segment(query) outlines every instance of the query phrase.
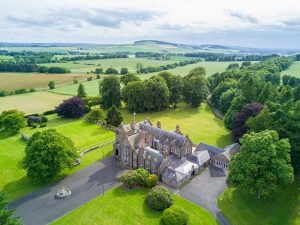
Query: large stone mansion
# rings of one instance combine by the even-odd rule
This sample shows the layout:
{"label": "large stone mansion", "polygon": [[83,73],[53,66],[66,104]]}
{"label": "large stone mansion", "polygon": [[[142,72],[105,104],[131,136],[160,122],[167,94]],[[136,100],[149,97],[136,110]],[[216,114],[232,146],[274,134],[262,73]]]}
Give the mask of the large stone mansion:
{"label": "large stone mansion", "polygon": [[150,172],[158,175],[163,182],[173,187],[178,188],[193,177],[201,172],[206,167],[211,164],[226,171],[228,167],[230,160],[239,150],[240,146],[236,143],[228,146],[223,149],[201,143],[197,146],[194,145],[188,136],[183,136],[178,125],[176,126],[176,130],[172,132],[161,129],[160,121],[155,128],[149,120],[136,123],[133,123],[126,125],[122,123],[119,127],[116,133],[116,141],[114,145],[114,157],[116,157],[120,165],[129,169],[133,169],[142,167],[146,169]]}

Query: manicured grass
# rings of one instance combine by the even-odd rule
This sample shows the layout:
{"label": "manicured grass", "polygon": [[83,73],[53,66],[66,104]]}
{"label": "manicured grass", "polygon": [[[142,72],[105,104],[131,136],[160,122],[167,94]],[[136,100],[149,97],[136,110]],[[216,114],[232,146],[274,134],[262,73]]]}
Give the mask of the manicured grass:
{"label": "manicured grass", "polygon": [[[117,187],[105,192],[105,196],[100,196],[91,201],[52,223],[52,225],[61,225],[65,224],[82,225],[89,224],[94,225],[98,224],[139,225],[143,224],[148,225],[157,225],[162,224],[161,221],[162,212],[151,210],[144,202],[145,197],[149,190],[150,189],[136,189],[127,191],[121,187]],[[176,205],[183,207],[189,214],[189,221],[188,225],[216,225],[218,224],[209,212],[190,202],[175,195],[174,196]]]}
{"label": "manicured grass", "polygon": [[[38,184],[33,183],[33,181],[26,177],[26,171],[21,166],[21,162],[24,156],[25,143],[20,140],[20,134],[8,137],[0,134],[0,190],[5,190],[7,193],[10,200],[17,198],[35,190],[43,186]],[[75,146],[79,149],[83,147],[97,144],[112,140],[114,139],[114,133],[93,124],[88,123],[81,119],[79,120],[70,120],[55,118],[48,121],[48,127],[44,128],[39,128],[33,129],[25,128],[20,132],[31,136],[35,131],[44,130],[50,128],[54,128],[59,132],[71,138],[74,142]],[[70,170],[68,169],[65,170],[51,182],[58,180],[67,175],[85,167],[111,154],[112,150],[112,145],[108,145],[101,149],[96,150],[84,155],[81,161],[81,165]]]}
{"label": "manicured grass", "polygon": [[0,113],[3,111],[11,109],[17,109],[22,111],[26,113],[26,114],[37,113],[42,113],[48,110],[52,110],[53,109],[57,106],[65,99],[69,98],[69,96],[42,91],[41,91],[30,93],[18,95],[13,95],[4,97],[0,97]]}
{"label": "manicured grass", "polygon": [[15,73],[11,72],[13,73],[0,73],[0,90],[10,91],[14,91],[18,89],[24,88],[28,89],[33,88],[39,89],[37,88],[47,88],[48,86],[48,82],[51,80],[55,81],[56,85],[58,85],[72,83],[74,78],[80,80],[82,80],[89,76],[85,74],[52,74],[30,73]]}
{"label": "manicured grass", "polygon": [[298,77],[300,77],[300,61],[295,61],[289,68],[289,69],[282,72],[281,74],[284,75],[292,75]]}
{"label": "manicured grass", "polygon": [[[193,108],[183,103],[182,103],[176,108],[170,108],[166,110],[161,112],[157,112],[137,113],[136,117],[136,121],[141,121],[146,119],[149,117],[154,126],[156,126],[156,122],[160,121],[162,125],[162,129],[173,131],[175,130],[175,126],[179,123],[182,132],[189,135],[194,144],[198,144],[201,142],[221,147],[225,147],[231,143],[230,133],[224,126],[222,120],[214,116],[212,112],[210,107],[206,104],[202,104],[200,108]],[[122,114],[124,118],[124,123],[130,123],[133,119],[133,115],[126,110],[122,110]]]}
{"label": "manicured grass", "polygon": [[282,187],[278,192],[273,194],[271,198],[267,200],[258,200],[252,197],[247,196],[243,194],[241,190],[234,188],[228,189],[222,194],[218,200],[218,204],[224,215],[228,218],[232,225],[254,225],[252,224],[261,225],[293,225],[300,224],[300,180],[298,177],[295,181],[295,183],[287,187]]}

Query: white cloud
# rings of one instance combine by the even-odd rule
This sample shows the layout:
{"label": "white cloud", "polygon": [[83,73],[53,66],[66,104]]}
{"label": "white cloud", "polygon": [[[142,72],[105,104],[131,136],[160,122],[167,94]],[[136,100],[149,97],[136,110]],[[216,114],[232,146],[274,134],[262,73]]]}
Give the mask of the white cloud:
{"label": "white cloud", "polygon": [[0,11],[0,29],[6,32],[0,32],[0,41],[35,42],[75,42],[124,43],[141,39],[158,39],[183,43],[191,43],[195,44],[212,43],[258,47],[299,47],[300,39],[300,5],[297,0],[271,0],[208,0],[127,0],[112,0],[108,1],[100,0],[39,0],[14,0],[8,1],[2,0]]}

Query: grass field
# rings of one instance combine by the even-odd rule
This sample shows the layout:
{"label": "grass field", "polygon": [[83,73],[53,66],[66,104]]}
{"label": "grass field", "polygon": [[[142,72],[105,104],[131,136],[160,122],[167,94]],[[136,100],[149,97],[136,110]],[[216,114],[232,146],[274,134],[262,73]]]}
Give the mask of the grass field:
{"label": "grass field", "polygon": [[[214,116],[210,108],[207,104],[202,104],[201,108],[193,108],[185,104],[181,103],[176,109],[171,108],[161,112],[138,113],[136,116],[136,121],[141,121],[149,118],[155,127],[157,121],[160,121],[162,125],[162,129],[173,131],[178,123],[181,129],[181,131],[184,135],[188,134],[191,139],[195,144],[199,144],[201,142],[221,147],[225,147],[231,143],[230,132],[223,126],[223,121]],[[124,118],[124,123],[130,123],[133,119],[133,115],[126,110],[122,110],[122,114]]]}
{"label": "grass field", "polygon": [[155,60],[151,59],[141,58],[129,57],[131,58],[124,58],[106,59],[88,60],[84,60],[76,61],[76,63],[72,62],[73,61],[62,63],[49,63],[41,64],[39,65],[49,66],[47,67],[56,66],[63,67],[71,70],[72,73],[85,73],[100,67],[104,69],[104,70],[110,67],[116,68],[119,72],[122,67],[124,67],[128,68],[130,72],[135,73],[136,71],[136,64],[138,63],[142,63],[144,67],[151,66],[157,66],[169,64],[185,60],[190,60],[190,58],[180,57],[173,57],[169,60]]}
{"label": "grass field", "polygon": [[[0,190],[5,190],[7,193],[10,200],[17,198],[35,190],[43,186],[33,183],[30,179],[26,177],[26,171],[21,168],[21,162],[24,156],[25,143],[20,140],[20,134],[8,137],[0,134]],[[36,131],[43,130],[50,128],[55,128],[60,133],[65,135],[73,140],[76,147],[79,149],[83,147],[105,142],[114,139],[114,133],[99,127],[99,126],[85,122],[83,119],[78,120],[54,118],[48,121],[48,126],[44,128],[31,129],[27,128],[22,129],[20,133],[24,133],[30,136]],[[93,151],[85,155],[84,156],[81,161],[81,165],[70,170],[68,169],[64,170],[61,174],[53,179],[53,182],[67,175],[85,167],[111,154],[112,150],[112,145],[109,145],[101,149]]]}
{"label": "grass field", "polygon": [[300,61],[295,61],[289,68],[289,69],[282,72],[281,74],[284,75],[292,75],[300,78]]}
{"label": "grass field", "polygon": [[36,92],[18,95],[14,95],[0,98],[0,113],[3,111],[11,109],[17,109],[22,111],[26,113],[26,114],[37,113],[42,113],[48,110],[52,110],[53,109],[60,104],[63,100],[68,98],[68,96],[64,95],[57,94],[44,91],[40,91]]}
{"label": "grass field", "polygon": [[[144,202],[145,197],[149,190],[147,189],[136,189],[127,191],[120,187],[116,187],[106,192],[104,196],[98,197],[61,218],[53,222],[52,225],[61,225],[65,224],[82,225],[88,224],[93,225],[99,224],[124,225],[139,225],[143,224],[148,225],[158,225],[162,224],[161,221],[162,212],[151,210]],[[208,211],[178,196],[174,195],[175,204],[185,209],[189,214],[189,225],[217,225],[217,222]]]}
{"label": "grass field", "polygon": [[[77,92],[79,84],[72,84],[68,85],[63,85],[52,90],[48,90],[51,92],[67,95],[73,96],[77,94]],[[99,84],[100,80],[96,80],[95,78],[95,80],[83,82],[85,89],[86,92],[88,96],[98,96],[99,94]]]}
{"label": "grass field", "polygon": [[300,225],[300,179],[298,178],[293,185],[287,187],[283,187],[268,200],[258,200],[245,195],[239,190],[235,188],[228,189],[222,194],[218,200],[218,204],[220,208],[224,214],[229,220],[232,225],[278,225]]}
{"label": "grass field", "polygon": [[74,78],[78,79],[79,80],[85,79],[89,76],[85,74],[51,74],[29,73],[0,73],[0,90],[13,91],[22,88],[30,89],[31,88],[41,88],[46,87],[48,86],[48,82],[51,80],[55,81],[56,85],[64,84],[68,83],[72,83]]}
{"label": "grass field", "polygon": [[[204,62],[199,62],[195,64],[191,64],[186,66],[181,67],[177,67],[173,69],[167,70],[170,72],[174,74],[175,75],[179,75],[184,76],[188,74],[193,68],[198,67],[200,66],[205,68],[208,76],[209,76],[217,72],[221,72],[225,71],[229,64],[234,62],[208,62],[202,61]],[[141,75],[144,79],[148,78],[158,73],[148,73],[150,74],[145,74]]]}

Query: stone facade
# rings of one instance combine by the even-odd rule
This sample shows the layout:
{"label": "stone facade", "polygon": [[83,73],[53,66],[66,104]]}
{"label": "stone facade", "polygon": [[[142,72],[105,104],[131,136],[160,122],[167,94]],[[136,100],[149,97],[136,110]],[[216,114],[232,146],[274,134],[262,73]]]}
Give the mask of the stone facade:
{"label": "stone facade", "polygon": [[149,120],[141,121],[143,122],[128,124],[129,125],[121,124],[116,133],[116,141],[114,145],[114,157],[117,158],[119,164],[124,167],[129,169],[144,168],[151,173],[157,174],[164,183],[176,188],[182,185],[194,176],[198,174],[213,161],[213,164],[219,167],[219,161],[227,165],[224,169],[228,169],[228,163],[232,155],[238,152],[239,146],[234,143],[234,152],[230,146],[229,146],[224,149],[221,149],[201,143],[198,147],[193,145],[188,136],[183,136],[178,125],[177,125],[175,130],[171,132],[161,129],[161,123],[157,122],[157,127],[154,127]]}

